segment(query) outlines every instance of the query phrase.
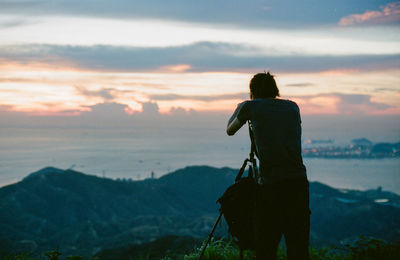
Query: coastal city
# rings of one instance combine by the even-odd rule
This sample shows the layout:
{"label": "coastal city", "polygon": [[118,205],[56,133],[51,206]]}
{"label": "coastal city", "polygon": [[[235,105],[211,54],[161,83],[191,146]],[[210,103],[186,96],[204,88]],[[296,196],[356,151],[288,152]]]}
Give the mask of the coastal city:
{"label": "coastal city", "polygon": [[334,143],[334,139],[320,140],[308,139],[303,142],[303,156],[311,158],[355,158],[360,159],[387,158],[391,158],[400,157],[400,142],[394,143],[375,143],[365,138],[361,138],[359,139],[353,139],[349,145],[343,146],[336,146]]}

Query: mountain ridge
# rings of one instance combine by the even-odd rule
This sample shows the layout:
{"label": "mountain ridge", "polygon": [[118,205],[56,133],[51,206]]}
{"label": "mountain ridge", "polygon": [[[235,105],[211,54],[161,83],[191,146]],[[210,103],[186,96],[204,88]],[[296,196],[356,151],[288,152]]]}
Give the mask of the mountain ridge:
{"label": "mountain ridge", "polygon": [[[237,170],[225,167],[217,168],[206,166],[189,166],[158,178],[138,181],[120,181],[89,175],[73,170],[63,170],[52,167],[47,167],[29,175],[20,182],[0,188],[0,251],[32,251],[37,253],[61,247],[66,253],[92,255],[103,249],[147,242],[166,235],[190,236],[196,238],[201,238],[207,236],[219,211],[216,201],[227,187],[233,183]],[[370,235],[389,240],[398,240],[400,236],[400,196],[393,193],[376,190],[365,191],[339,190],[320,183],[310,183],[310,201],[312,225],[311,240],[314,244],[330,244],[362,234]],[[226,235],[226,226],[216,233],[222,235]]]}

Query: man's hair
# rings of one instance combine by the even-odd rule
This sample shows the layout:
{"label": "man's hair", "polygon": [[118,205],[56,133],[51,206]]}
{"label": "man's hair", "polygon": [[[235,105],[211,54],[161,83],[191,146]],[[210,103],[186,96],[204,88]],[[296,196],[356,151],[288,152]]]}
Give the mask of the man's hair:
{"label": "man's hair", "polygon": [[278,96],[280,96],[278,87],[277,86],[274,77],[274,75],[271,75],[268,71],[267,73],[263,72],[265,73],[259,73],[253,76],[253,77],[250,82],[250,91],[253,98],[274,98]]}

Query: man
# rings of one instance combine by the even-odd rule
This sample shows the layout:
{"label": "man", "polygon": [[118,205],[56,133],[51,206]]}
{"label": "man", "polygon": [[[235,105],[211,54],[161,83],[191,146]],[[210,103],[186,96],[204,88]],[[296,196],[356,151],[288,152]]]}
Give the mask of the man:
{"label": "man", "polygon": [[298,106],[293,101],[278,99],[279,91],[273,75],[268,72],[254,75],[250,82],[250,100],[240,103],[228,123],[227,130],[227,135],[233,135],[248,121],[250,121],[256,148],[256,154],[260,163],[260,175],[257,181],[259,185],[256,193],[255,204],[255,230],[256,252],[257,259],[276,259],[277,248],[283,234],[286,242],[288,259],[308,259],[309,227],[309,195],[306,169],[303,163],[301,153],[301,120]]}

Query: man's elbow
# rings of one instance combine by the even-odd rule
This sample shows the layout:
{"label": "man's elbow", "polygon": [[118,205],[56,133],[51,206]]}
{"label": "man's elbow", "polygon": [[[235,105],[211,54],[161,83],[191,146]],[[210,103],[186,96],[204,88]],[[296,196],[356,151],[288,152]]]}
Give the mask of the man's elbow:
{"label": "man's elbow", "polygon": [[236,117],[232,122],[231,121],[227,127],[227,130],[226,131],[229,136],[231,136],[235,134],[241,127],[242,125],[238,119]]}
{"label": "man's elbow", "polygon": [[231,130],[228,128],[227,128],[226,132],[228,136],[231,136],[235,134],[235,132]]}

